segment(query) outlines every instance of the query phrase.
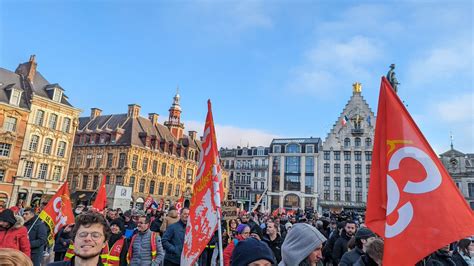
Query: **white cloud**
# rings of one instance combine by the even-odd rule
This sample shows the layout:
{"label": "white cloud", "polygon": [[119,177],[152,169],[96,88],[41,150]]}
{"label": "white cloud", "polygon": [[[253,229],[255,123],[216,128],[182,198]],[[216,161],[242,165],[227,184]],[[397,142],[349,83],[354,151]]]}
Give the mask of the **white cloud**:
{"label": "white cloud", "polygon": [[438,117],[442,119],[442,121],[450,123],[452,122],[457,123],[462,122],[474,124],[474,93],[469,93],[457,96],[451,99],[448,99],[439,103],[434,107],[438,114]]}
{"label": "white cloud", "polygon": [[[219,147],[230,148],[234,148],[238,146],[269,146],[273,138],[277,138],[280,136],[266,132],[259,129],[254,129],[242,128],[230,125],[221,125],[217,124],[215,125],[217,141]],[[191,130],[197,131],[199,136],[201,136],[204,128],[204,123],[195,121],[185,121],[186,129]]]}

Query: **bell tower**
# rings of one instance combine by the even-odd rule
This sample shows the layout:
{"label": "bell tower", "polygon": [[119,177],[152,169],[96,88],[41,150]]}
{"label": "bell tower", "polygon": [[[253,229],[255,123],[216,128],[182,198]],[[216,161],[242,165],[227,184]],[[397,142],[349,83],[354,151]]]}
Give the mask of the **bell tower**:
{"label": "bell tower", "polygon": [[174,96],[172,105],[169,110],[169,120],[164,123],[168,128],[173,136],[178,140],[182,138],[184,129],[184,124],[180,122],[180,118],[182,110],[181,111],[180,101],[179,88],[177,88],[176,95]]}

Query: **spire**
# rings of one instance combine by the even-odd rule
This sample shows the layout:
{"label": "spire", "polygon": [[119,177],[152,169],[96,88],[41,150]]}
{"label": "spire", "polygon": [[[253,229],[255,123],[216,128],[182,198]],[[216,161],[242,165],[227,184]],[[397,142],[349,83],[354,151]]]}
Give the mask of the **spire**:
{"label": "spire", "polygon": [[181,109],[180,102],[179,87],[177,87],[175,96],[174,96],[172,105],[171,106],[169,110],[169,116],[168,120],[164,123],[169,129],[173,136],[178,140],[182,138],[184,126],[181,122],[180,120],[180,116],[182,111]]}
{"label": "spire", "polygon": [[451,143],[450,147],[451,145],[451,150],[454,150],[453,145],[454,147],[453,142],[453,135],[451,131],[450,133],[450,137]]}
{"label": "spire", "polygon": [[174,99],[173,102],[171,109],[174,109],[182,111],[181,110],[180,103],[179,86],[178,86],[176,90],[176,93],[173,99]]}

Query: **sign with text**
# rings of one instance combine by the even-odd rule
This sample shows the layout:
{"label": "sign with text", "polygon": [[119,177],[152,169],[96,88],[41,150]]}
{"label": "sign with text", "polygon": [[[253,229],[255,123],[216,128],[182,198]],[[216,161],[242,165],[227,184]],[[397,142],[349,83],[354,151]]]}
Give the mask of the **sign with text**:
{"label": "sign with text", "polygon": [[222,202],[222,217],[226,220],[236,219],[238,216],[237,206],[237,202],[235,201],[231,201],[227,200]]}

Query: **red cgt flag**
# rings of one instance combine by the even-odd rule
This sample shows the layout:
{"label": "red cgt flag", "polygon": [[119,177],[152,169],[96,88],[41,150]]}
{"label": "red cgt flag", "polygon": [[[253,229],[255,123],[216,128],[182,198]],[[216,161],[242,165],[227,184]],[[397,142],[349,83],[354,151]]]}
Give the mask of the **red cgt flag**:
{"label": "red cgt flag", "polygon": [[474,234],[474,217],[473,213],[456,186],[402,103],[391,87],[388,81],[383,76],[381,84],[376,125],[370,184],[369,188],[366,218],[367,226],[385,239],[383,265],[389,266],[394,265],[400,266],[413,265],[431,253],[448,244],[467,236]]}
{"label": "red cgt flag", "polygon": [[184,206],[184,196],[181,196],[175,204],[175,209],[176,207],[178,214]]}
{"label": "red cgt flag", "polygon": [[49,226],[51,234],[48,237],[48,242],[52,244],[55,236],[61,228],[65,225],[70,224],[74,224],[74,217],[72,209],[68,187],[68,183],[66,181],[51,199],[39,215],[39,218],[44,221],[47,226]]}
{"label": "red cgt flag", "polygon": [[194,264],[212,237],[218,226],[218,222],[217,211],[220,211],[220,200],[223,196],[221,173],[213,119],[212,114],[211,103],[209,99],[208,104],[208,111],[204,131],[201,154],[196,178],[193,189],[193,195],[191,200],[189,217],[187,223],[183,251],[181,255],[181,265],[194,265]]}
{"label": "red cgt flag", "polygon": [[107,199],[105,183],[106,179],[106,176],[104,175],[101,182],[100,186],[98,190],[97,195],[92,207],[96,209],[98,211],[103,211],[107,204]]}

